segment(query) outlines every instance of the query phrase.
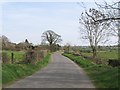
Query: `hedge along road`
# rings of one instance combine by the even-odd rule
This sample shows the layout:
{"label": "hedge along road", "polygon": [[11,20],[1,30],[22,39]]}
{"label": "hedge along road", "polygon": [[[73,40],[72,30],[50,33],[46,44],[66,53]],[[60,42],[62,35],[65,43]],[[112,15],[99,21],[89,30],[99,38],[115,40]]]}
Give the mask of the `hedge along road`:
{"label": "hedge along road", "polygon": [[94,86],[91,82],[89,78],[88,78],[83,70],[77,65],[66,57],[63,56],[59,53],[53,53],[51,57],[51,61],[48,65],[48,66],[42,69],[34,74],[23,79],[15,82],[15,83],[11,85],[6,87],[7,88],[94,88]]}

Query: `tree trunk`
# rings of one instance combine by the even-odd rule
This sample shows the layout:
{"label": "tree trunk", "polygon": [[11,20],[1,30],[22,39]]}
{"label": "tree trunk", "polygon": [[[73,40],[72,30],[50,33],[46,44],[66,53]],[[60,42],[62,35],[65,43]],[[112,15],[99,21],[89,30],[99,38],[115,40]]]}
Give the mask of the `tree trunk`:
{"label": "tree trunk", "polygon": [[50,45],[50,52],[52,52],[52,45]]}
{"label": "tree trunk", "polygon": [[97,48],[93,48],[93,61],[94,59],[96,64],[100,64],[101,63],[100,59],[97,58]]}
{"label": "tree trunk", "polygon": [[53,44],[50,44],[50,52],[53,52],[55,48]]}
{"label": "tree trunk", "polygon": [[95,59],[97,54],[97,51],[95,47],[92,49],[93,53],[93,59]]}
{"label": "tree trunk", "polygon": [[[118,19],[118,53],[120,53],[120,21]],[[118,17],[120,17],[120,9],[118,9]],[[118,2],[118,8],[120,8],[120,2]]]}

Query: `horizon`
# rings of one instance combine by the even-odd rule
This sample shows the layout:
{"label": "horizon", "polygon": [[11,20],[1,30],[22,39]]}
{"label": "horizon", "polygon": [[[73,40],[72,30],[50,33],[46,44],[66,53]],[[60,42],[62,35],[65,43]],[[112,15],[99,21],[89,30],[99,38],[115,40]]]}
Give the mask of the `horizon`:
{"label": "horizon", "polygon": [[[70,43],[70,46],[75,47],[73,46],[80,47],[90,47],[90,45],[71,45]],[[24,40],[17,43],[15,42],[13,42],[6,36],[8,38],[9,42],[15,44],[24,43],[26,39],[24,39]],[[118,44],[113,44],[111,45],[97,45],[100,46],[104,47],[109,46],[118,46]],[[29,43],[30,43],[34,46],[38,46],[43,44],[39,43],[41,44],[34,44],[32,43],[27,39]],[[66,44],[64,45],[60,45],[62,46],[66,46]],[[44,45],[48,45],[50,44],[46,44]],[[6,35],[1,35],[4,36]],[[1,36],[0,35],[0,37],[1,37]]]}

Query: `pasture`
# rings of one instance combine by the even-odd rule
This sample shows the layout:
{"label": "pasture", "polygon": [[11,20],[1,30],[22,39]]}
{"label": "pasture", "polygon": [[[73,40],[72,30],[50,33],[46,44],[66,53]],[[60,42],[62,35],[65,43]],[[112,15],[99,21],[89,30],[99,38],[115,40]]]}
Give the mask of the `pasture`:
{"label": "pasture", "polygon": [[4,50],[3,53],[6,53],[8,60],[9,58],[9,64],[10,62],[12,57],[11,53],[13,53],[14,56],[13,57],[14,62],[18,62],[24,59],[25,52],[23,51],[8,51]]}
{"label": "pasture", "polygon": [[[97,58],[100,58],[102,60],[114,59],[118,59],[118,50],[112,50],[110,51],[98,51],[97,54]],[[90,57],[92,57],[92,52],[82,52],[82,55]]]}

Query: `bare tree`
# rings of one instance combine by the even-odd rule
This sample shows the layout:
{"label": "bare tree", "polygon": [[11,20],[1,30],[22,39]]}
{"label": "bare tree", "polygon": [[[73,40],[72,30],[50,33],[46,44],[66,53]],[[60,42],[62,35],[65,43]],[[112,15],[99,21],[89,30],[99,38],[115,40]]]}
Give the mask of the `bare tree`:
{"label": "bare tree", "polygon": [[95,9],[89,9],[89,11],[86,11],[81,14],[81,19],[80,17],[79,22],[82,26],[80,27],[83,27],[79,30],[81,30],[83,34],[82,38],[84,39],[88,39],[93,53],[93,58],[96,58],[97,54],[97,47],[99,43],[104,43],[108,41],[107,36],[108,38],[107,34],[108,36],[107,32],[108,34],[107,30],[105,30],[109,25],[109,23],[107,22],[101,22],[103,23],[99,22],[94,22],[99,19],[103,19],[107,16],[100,11]]}
{"label": "bare tree", "polygon": [[53,51],[54,45],[55,45],[60,42],[62,41],[61,36],[57,34],[51,30],[47,30],[49,31],[45,31],[42,35],[42,44],[44,42],[45,43],[49,43],[50,49],[50,51]]}
{"label": "bare tree", "polygon": [[106,2],[105,1],[103,5],[97,3],[95,4],[99,6],[97,7],[101,7],[99,8],[103,9],[108,13],[109,17],[109,18],[102,19],[95,21],[98,22],[110,21],[113,23],[111,23],[113,26],[114,27],[110,26],[112,27],[111,30],[112,31],[115,33],[111,34],[118,37],[118,52],[120,49],[120,1],[116,2],[111,3],[113,4],[109,4]]}
{"label": "bare tree", "polygon": [[118,20],[116,21],[120,20],[120,14],[119,16],[120,12],[120,1],[118,2],[114,2],[110,4],[106,3],[108,2],[104,2],[104,4],[100,5],[102,4],[98,4],[96,1],[95,3],[98,7],[108,15],[109,16],[103,19],[99,19],[95,21],[98,22],[102,22],[112,20],[110,21],[114,21]]}
{"label": "bare tree", "polygon": [[94,22],[102,22],[107,21],[111,21],[110,30],[111,28],[112,34],[113,36],[117,36],[119,38],[118,43],[120,46],[120,1],[116,2],[112,2],[111,4],[109,4],[106,2],[102,3],[104,4],[99,4],[96,2],[95,1],[96,4],[100,9],[105,11],[105,13],[109,16],[103,19],[99,19]]}

